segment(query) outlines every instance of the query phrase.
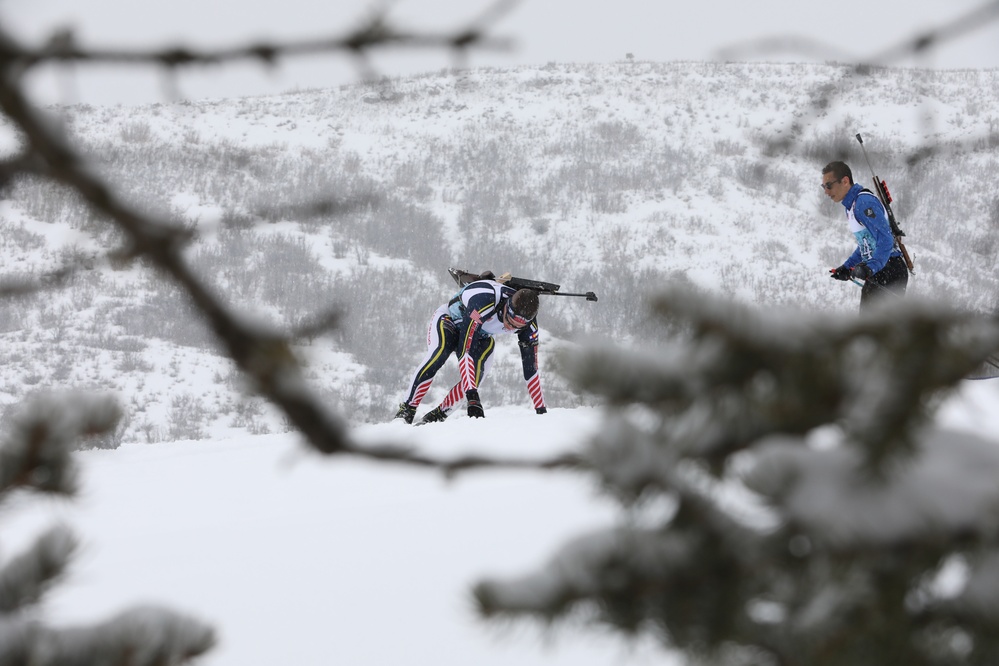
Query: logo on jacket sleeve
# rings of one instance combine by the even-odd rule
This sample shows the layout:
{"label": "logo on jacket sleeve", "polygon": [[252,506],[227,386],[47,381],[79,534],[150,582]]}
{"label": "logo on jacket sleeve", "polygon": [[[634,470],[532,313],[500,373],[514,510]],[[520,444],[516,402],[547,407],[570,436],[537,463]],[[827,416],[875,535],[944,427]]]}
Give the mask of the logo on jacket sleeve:
{"label": "logo on jacket sleeve", "polygon": [[865,216],[869,218],[875,218],[875,212],[873,208],[867,208],[864,212]]}

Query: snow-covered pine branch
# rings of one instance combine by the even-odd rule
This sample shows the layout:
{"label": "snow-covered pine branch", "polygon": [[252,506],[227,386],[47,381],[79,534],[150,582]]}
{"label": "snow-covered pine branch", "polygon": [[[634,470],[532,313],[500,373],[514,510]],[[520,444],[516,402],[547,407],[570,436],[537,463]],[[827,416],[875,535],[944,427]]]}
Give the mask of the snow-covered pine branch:
{"label": "snow-covered pine branch", "polygon": [[[619,526],[569,542],[542,568],[516,579],[483,581],[474,588],[480,611],[487,617],[585,618],[626,632],[647,631],[691,656],[704,655],[713,663],[767,663],[808,666],[965,663],[966,653],[993,654],[999,643],[990,627],[999,607],[970,585],[994,589],[999,545],[999,448],[977,437],[934,429],[931,417],[935,401],[999,347],[999,323],[995,318],[971,315],[914,300],[894,303],[861,318],[756,311],[688,290],[672,290],[653,300],[660,315],[678,321],[681,334],[649,351],[593,349],[568,362],[568,373],[585,389],[604,396],[613,409],[585,455],[604,489],[625,506]],[[955,592],[932,583],[957,562],[964,575]],[[943,637],[957,631],[967,642],[949,642]]]}

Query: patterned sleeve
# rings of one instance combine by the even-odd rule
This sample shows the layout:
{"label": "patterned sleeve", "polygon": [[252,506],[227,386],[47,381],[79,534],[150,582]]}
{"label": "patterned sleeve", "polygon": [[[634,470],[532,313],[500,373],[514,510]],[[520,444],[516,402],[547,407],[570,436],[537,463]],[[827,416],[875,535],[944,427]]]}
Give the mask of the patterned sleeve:
{"label": "patterned sleeve", "polygon": [[525,381],[535,409],[545,408],[546,406],[540,378],[540,367],[538,358],[539,338],[537,323],[533,321],[518,334],[518,341],[521,354]]}

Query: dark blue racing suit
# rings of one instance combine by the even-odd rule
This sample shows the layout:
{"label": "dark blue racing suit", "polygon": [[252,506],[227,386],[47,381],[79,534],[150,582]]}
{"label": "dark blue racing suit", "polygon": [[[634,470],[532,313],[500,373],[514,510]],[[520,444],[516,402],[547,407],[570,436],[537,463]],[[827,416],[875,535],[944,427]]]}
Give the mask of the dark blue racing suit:
{"label": "dark blue racing suit", "polygon": [[524,376],[535,409],[545,408],[545,403],[540,378],[538,355],[539,330],[535,319],[520,329],[508,328],[504,325],[502,314],[507,302],[517,290],[492,280],[480,280],[468,284],[447,303],[439,307],[430,318],[427,334],[427,353],[415,372],[406,404],[417,408],[429,389],[436,375],[453,352],[457,356],[460,379],[439,405],[445,414],[464,398],[467,390],[478,388],[488,370],[495,345],[494,335],[517,333]]}

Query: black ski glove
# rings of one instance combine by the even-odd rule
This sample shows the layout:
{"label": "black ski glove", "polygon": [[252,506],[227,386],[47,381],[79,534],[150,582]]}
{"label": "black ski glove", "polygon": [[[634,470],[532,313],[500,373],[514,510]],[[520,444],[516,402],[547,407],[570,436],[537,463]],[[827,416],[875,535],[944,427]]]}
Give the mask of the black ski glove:
{"label": "black ski glove", "polygon": [[838,268],[830,269],[830,277],[835,280],[846,281],[850,279],[851,271],[844,266],[839,266]]}
{"label": "black ski glove", "polygon": [[543,407],[536,408],[536,414],[540,414],[539,415],[548,413],[546,407],[541,406]]}
{"label": "black ski glove", "polygon": [[851,276],[857,279],[864,280],[870,278],[873,272],[863,261],[855,266],[851,271]]}
{"label": "black ski glove", "polygon": [[480,399],[476,389],[471,389],[466,392],[467,406],[467,412],[469,417],[476,418],[480,418],[484,417],[484,410]]}

